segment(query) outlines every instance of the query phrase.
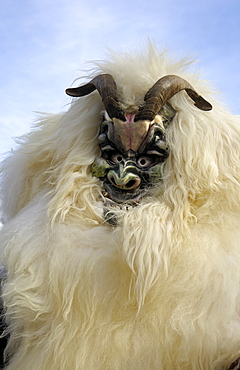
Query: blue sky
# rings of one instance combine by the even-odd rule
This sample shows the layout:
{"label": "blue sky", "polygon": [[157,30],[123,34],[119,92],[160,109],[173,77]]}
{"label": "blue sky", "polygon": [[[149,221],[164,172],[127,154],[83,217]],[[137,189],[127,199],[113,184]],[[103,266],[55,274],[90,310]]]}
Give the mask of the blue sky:
{"label": "blue sky", "polygon": [[137,47],[145,43],[148,36],[161,49],[167,47],[179,57],[187,55],[195,57],[199,60],[199,67],[205,72],[204,77],[212,81],[217,90],[222,92],[222,99],[235,114],[240,114],[239,100],[240,90],[240,0],[221,1],[217,0],[203,0],[199,2],[191,0],[123,0],[119,1],[99,0],[1,0],[0,27],[0,79],[2,87],[0,91],[0,153],[4,153],[16,145],[11,137],[18,136],[29,131],[38,111],[54,113],[65,111],[70,100],[64,93],[65,88],[70,86],[75,79],[81,76],[82,71],[88,67],[87,61],[104,58],[107,47],[120,51]]}

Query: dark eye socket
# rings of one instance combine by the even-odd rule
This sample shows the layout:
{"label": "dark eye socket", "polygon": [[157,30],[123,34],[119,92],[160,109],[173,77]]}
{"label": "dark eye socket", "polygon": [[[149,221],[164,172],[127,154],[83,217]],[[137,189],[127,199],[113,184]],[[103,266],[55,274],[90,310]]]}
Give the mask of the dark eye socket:
{"label": "dark eye socket", "polygon": [[124,160],[122,159],[124,159],[122,154],[120,153],[116,153],[112,154],[109,158],[109,160],[113,163],[117,163],[115,164],[120,163]]}
{"label": "dark eye socket", "polygon": [[137,161],[137,165],[142,168],[144,168],[148,167],[154,163],[155,161],[154,157],[148,156],[142,156],[140,157],[139,157]]}

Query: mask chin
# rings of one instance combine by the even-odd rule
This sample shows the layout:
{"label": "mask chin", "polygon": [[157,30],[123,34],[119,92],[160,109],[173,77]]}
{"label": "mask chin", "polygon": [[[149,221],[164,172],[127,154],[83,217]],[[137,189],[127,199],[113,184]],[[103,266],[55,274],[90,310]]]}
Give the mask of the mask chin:
{"label": "mask chin", "polygon": [[105,222],[113,226],[118,226],[118,212],[124,211],[128,211],[129,209],[138,205],[142,198],[146,193],[146,189],[136,189],[133,191],[128,191],[115,188],[110,184],[105,183],[104,186],[103,195],[105,199],[104,202],[104,206],[103,213]]}

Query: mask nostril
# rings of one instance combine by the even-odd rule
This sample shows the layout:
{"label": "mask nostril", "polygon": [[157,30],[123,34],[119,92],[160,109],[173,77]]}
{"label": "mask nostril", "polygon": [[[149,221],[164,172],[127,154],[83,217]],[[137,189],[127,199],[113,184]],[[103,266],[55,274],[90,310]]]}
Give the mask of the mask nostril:
{"label": "mask nostril", "polygon": [[131,189],[136,187],[139,185],[137,184],[135,179],[133,179],[129,181],[125,184],[125,188]]}
{"label": "mask nostril", "polygon": [[117,186],[117,184],[114,178],[114,176],[109,176],[109,181],[113,184],[111,185]]}

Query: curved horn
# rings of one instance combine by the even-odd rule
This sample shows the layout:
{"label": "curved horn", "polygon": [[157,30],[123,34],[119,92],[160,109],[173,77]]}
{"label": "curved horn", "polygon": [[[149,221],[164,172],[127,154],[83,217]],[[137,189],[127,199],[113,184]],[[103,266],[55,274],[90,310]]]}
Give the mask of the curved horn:
{"label": "curved horn", "polygon": [[81,97],[89,94],[97,89],[102,99],[103,103],[110,118],[118,118],[124,121],[126,120],[123,113],[118,100],[117,91],[117,87],[115,82],[113,78],[110,74],[103,74],[95,77],[88,83],[82,86],[75,88],[70,88],[66,89],[66,93],[71,96],[76,97]]}
{"label": "curved horn", "polygon": [[195,106],[202,110],[207,111],[212,109],[211,104],[198,94],[194,89],[187,81],[180,77],[175,75],[166,75],[158,80],[146,94],[144,98],[145,102],[146,102],[136,115],[134,121],[141,120],[148,120],[152,121],[166,102],[177,93],[182,90],[185,90],[189,96],[194,102]]}

